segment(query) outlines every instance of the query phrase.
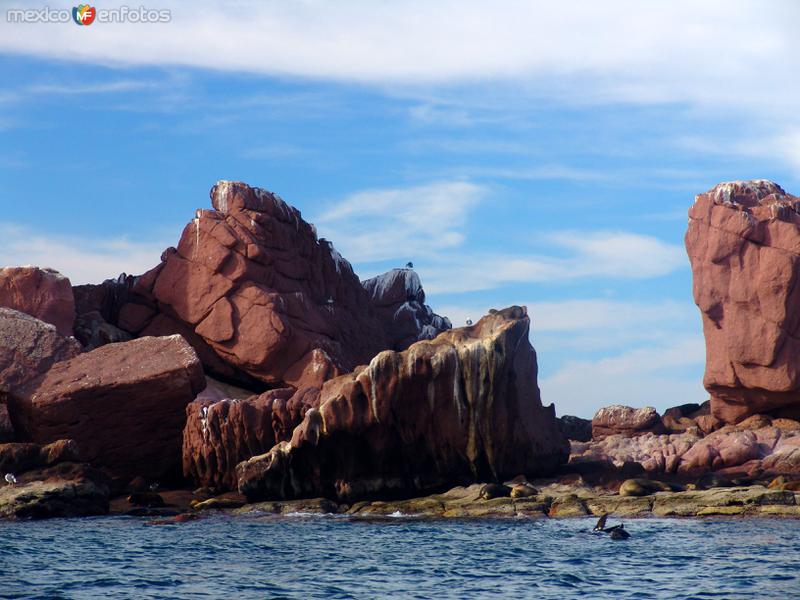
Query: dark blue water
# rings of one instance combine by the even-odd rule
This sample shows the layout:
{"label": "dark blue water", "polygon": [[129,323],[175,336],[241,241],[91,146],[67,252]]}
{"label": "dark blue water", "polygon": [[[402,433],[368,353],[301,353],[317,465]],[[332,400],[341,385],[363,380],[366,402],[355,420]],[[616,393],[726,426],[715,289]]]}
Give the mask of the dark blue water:
{"label": "dark blue water", "polygon": [[791,598],[800,596],[800,522],[788,520],[740,520],[718,521],[645,519],[626,522],[633,537],[626,542],[611,541],[608,536],[586,533],[594,523],[592,519],[556,520],[415,521],[401,518],[367,522],[338,517],[217,516],[192,522],[166,526],[145,526],[145,520],[121,517],[13,523],[0,522],[0,598],[18,598],[376,598]]}

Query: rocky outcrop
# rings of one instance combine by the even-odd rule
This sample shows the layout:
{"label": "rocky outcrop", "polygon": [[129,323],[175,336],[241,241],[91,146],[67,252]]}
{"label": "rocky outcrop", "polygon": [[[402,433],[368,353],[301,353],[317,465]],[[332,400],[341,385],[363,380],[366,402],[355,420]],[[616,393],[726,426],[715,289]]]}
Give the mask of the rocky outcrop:
{"label": "rocky outcrop", "polygon": [[617,434],[629,437],[651,432],[661,433],[665,430],[658,412],[652,407],[636,408],[620,405],[612,405],[598,410],[592,420],[592,439],[599,440],[608,436]]}
{"label": "rocky outcrop", "polygon": [[97,515],[107,513],[109,502],[109,487],[107,478],[100,472],[81,462],[77,445],[71,440],[61,440],[44,446],[31,443],[16,443],[0,444],[0,474],[12,473],[15,477],[15,482],[0,481],[0,518],[40,518]]}
{"label": "rocky outcrop", "polygon": [[572,442],[570,466],[589,464],[600,470],[605,466],[610,469],[621,469],[635,465],[649,473],[663,473],[691,477],[698,477],[709,473],[736,474],[747,476],[772,476],[782,474],[800,474],[800,422],[761,415],[755,415],[735,425],[727,425],[706,435],[696,426],[681,433],[663,434],[646,433],[632,437],[620,434],[612,435],[586,443]]}
{"label": "rocky outcrop", "polygon": [[129,479],[138,475],[155,478],[179,473],[182,435],[186,407],[205,386],[202,368],[194,350],[179,336],[159,338],[142,338],[128,342],[108,345],[56,364],[45,374],[10,394],[9,407],[15,428],[36,443],[48,443],[65,437],[76,441],[85,459],[106,468],[117,477]]}
{"label": "rocky outcrop", "polygon": [[[329,365],[325,368],[336,375],[350,371],[384,349],[402,350],[414,341],[431,338],[451,325],[424,305],[424,293],[413,270],[395,270],[362,286],[348,262],[301,217],[301,213],[270,192],[238,182],[220,181],[211,189],[212,210],[200,209],[184,230],[177,248],[166,249],[160,265],[140,277],[122,276],[99,285],[76,288],[81,340],[91,348],[124,331],[136,336],[180,334],[195,348],[209,374],[236,381],[257,391],[272,387],[301,387],[307,371],[323,357]],[[387,288],[378,282],[391,281]]]}
{"label": "rocky outcrop", "polygon": [[592,439],[592,421],[578,417],[569,415],[565,415],[558,418],[559,427],[563,435],[569,440],[588,441]]}
{"label": "rocky outcrop", "polygon": [[0,306],[20,311],[55,326],[58,332],[63,336],[68,337],[73,335],[73,325],[75,317],[75,303],[69,279],[52,269],[25,266],[0,268]]}
{"label": "rocky outcrop", "polygon": [[[367,295],[351,267],[326,240],[317,238],[314,228],[302,219],[300,213],[274,194],[242,183],[221,181],[211,191],[212,210],[199,210],[185,229],[177,247],[165,251],[161,265],[136,281],[131,292],[147,299],[158,311],[147,313],[148,303],[120,308],[120,319],[136,334],[146,331],[158,313],[189,329],[223,362],[235,371],[270,385],[297,385],[311,361],[315,349],[324,353],[337,373],[347,371],[389,345],[381,326],[371,309]],[[214,362],[205,365],[214,373],[218,365]]]}
{"label": "rocky outcrop", "polygon": [[398,494],[407,495],[452,484],[479,480],[498,481],[521,474],[534,475],[550,472],[567,459],[568,443],[558,429],[553,407],[542,408],[537,383],[536,355],[529,342],[529,321],[524,308],[514,307],[491,313],[474,326],[448,331],[429,341],[418,342],[402,353],[387,350],[350,374],[326,382],[322,389],[318,408],[309,409],[289,441],[280,443],[267,453],[245,461],[237,467],[239,490],[250,499],[322,496],[341,499]]}
{"label": "rocky outcrop", "polygon": [[77,356],[81,350],[80,345],[73,338],[66,338],[57,331],[55,326],[15,310],[0,308],[0,404],[4,395],[20,388],[49,370],[54,364]]}
{"label": "rocky outcrop", "polygon": [[425,295],[418,274],[411,268],[393,270],[362,282],[379,316],[390,341],[389,349],[401,351],[420,340],[433,339],[440,333],[452,327],[449,319],[433,313],[430,307],[425,304]]}
{"label": "rocky outcrop", "polygon": [[763,180],[722,183],[698,197],[689,211],[689,224],[685,242],[692,266],[694,299],[701,311],[706,342],[707,356],[704,383],[711,396],[712,415],[732,424],[758,413],[800,417],[800,287],[797,283],[800,255],[800,199],[787,193],[777,184]]}
{"label": "rocky outcrop", "polygon": [[[307,404],[303,394],[298,395],[293,388],[282,388],[244,399],[227,398],[218,400],[199,399],[187,406],[186,413],[187,417],[183,438],[183,471],[185,476],[200,486],[218,489],[237,489],[236,465],[253,456],[265,453],[280,441],[289,439],[293,430],[301,421],[311,402]],[[313,398],[318,401],[318,389]]]}

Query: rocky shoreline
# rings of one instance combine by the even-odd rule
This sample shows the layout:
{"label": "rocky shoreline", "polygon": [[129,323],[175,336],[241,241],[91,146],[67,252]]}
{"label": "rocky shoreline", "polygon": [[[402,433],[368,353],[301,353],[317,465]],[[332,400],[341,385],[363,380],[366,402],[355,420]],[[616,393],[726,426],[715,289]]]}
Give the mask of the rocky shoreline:
{"label": "rocky shoreline", "polygon": [[199,209],[173,248],[147,273],[73,287],[67,278],[45,267],[0,268],[0,488],[0,519],[128,514],[163,525],[196,519],[206,511],[340,514],[357,519],[404,515],[420,518],[555,518],[610,514],[627,517],[800,516],[800,370],[795,345],[800,333],[796,279],[800,264],[800,200],[769,181],[724,183],[695,199],[685,240],[694,276],[694,297],[702,313],[708,353],[705,384],[711,398],[703,403],[679,404],[661,414],[651,407],[605,406],[590,420],[556,415],[556,405],[541,402],[536,353],[530,341],[531,320],[524,306],[493,310],[475,323],[457,329],[427,306],[419,277],[410,265],[360,282],[349,263],[296,210],[270,191],[221,180],[211,189],[211,209]]}

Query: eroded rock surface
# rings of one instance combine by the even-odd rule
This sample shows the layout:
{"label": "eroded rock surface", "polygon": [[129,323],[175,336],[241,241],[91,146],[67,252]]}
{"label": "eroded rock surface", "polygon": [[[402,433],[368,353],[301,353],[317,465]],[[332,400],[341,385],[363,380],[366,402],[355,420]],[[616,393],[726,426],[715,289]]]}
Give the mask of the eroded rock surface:
{"label": "eroded rock surface", "polygon": [[800,254],[800,199],[787,193],[777,184],[764,180],[724,183],[697,197],[689,212],[689,224],[685,241],[692,267],[694,298],[702,314],[707,353],[704,383],[712,398],[712,414],[729,423],[735,423],[757,413],[767,413],[777,416],[800,416],[800,293],[797,283]]}
{"label": "eroded rock surface", "polygon": [[241,463],[237,470],[240,491],[251,499],[262,499],[322,496],[343,499],[392,494],[406,495],[451,484],[480,480],[497,481],[520,474],[533,475],[550,472],[567,459],[568,443],[559,430],[552,407],[542,408],[538,390],[536,357],[528,339],[530,323],[524,308],[514,307],[491,313],[474,326],[448,331],[429,341],[418,342],[402,353],[384,350],[367,365],[323,385],[318,408],[308,410],[288,442],[281,442],[268,453]]}
{"label": "eroded rock surface", "polygon": [[570,465],[590,464],[600,471],[604,464],[611,468],[620,469],[638,464],[644,472],[676,474],[688,477],[698,477],[708,473],[739,474],[746,476],[762,476],[782,474],[800,474],[800,422],[761,415],[755,415],[736,425],[728,425],[706,435],[696,426],[681,433],[667,434],[648,433],[634,436],[617,434],[584,443],[573,442]]}

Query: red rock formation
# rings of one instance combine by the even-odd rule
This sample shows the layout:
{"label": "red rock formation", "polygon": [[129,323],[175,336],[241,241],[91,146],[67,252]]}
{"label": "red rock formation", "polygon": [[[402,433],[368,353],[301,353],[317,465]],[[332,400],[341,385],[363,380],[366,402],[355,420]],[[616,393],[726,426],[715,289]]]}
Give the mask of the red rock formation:
{"label": "red rock formation", "polygon": [[609,468],[616,469],[638,465],[645,472],[675,474],[691,478],[714,472],[766,477],[782,474],[800,475],[800,422],[784,419],[775,419],[762,415],[755,415],[735,425],[727,425],[705,436],[699,427],[689,428],[683,433],[657,435],[651,432],[631,437],[619,434],[611,435],[587,443],[573,442],[570,463],[574,466],[585,463],[594,465],[598,472],[604,464]]}
{"label": "red rock formation", "polygon": [[694,299],[701,311],[707,351],[704,383],[711,395],[712,415],[732,424],[756,413],[800,413],[800,287],[797,283],[800,253],[800,199],[785,193],[781,187],[769,181],[758,181],[724,183],[697,197],[689,212],[689,225],[685,241],[692,267]]}
{"label": "red rock formation", "polygon": [[291,402],[296,390],[292,388],[281,388],[245,399],[224,399],[215,401],[199,399],[187,406],[187,417],[183,440],[183,474],[198,485],[220,489],[236,489],[237,483],[235,469],[237,464],[251,457],[268,451],[279,441],[289,438],[293,429],[301,421],[307,407],[297,401]]}
{"label": "red rock formation", "polygon": [[73,338],[65,338],[56,330],[55,326],[15,310],[0,308],[0,402],[4,394],[9,393],[23,386],[43,374],[56,363],[75,357],[81,352],[80,346]]}
{"label": "red rock formation", "polygon": [[491,313],[474,326],[445,332],[432,341],[420,341],[402,353],[383,351],[367,365],[323,385],[318,408],[309,409],[289,442],[281,442],[265,455],[257,456],[237,466],[240,491],[251,499],[322,496],[349,499],[373,495],[409,494],[470,481],[503,480],[520,474],[537,475],[552,471],[567,458],[568,444],[558,428],[553,407],[543,408],[538,394],[536,355],[528,340],[529,321],[524,308],[515,307]]}
{"label": "red rock formation", "polygon": [[[100,285],[77,288],[79,315],[99,312],[105,321],[135,335],[181,334],[195,348],[208,372],[253,388],[293,386],[300,389],[305,370],[323,357],[332,373],[339,374],[371,359],[377,352],[389,348],[403,349],[413,341],[434,336],[450,324],[423,305],[424,295],[415,274],[403,277],[415,281],[413,298],[394,306],[395,298],[377,294],[378,310],[348,264],[327,240],[317,238],[314,227],[302,219],[300,213],[272,193],[237,182],[221,181],[211,191],[212,210],[198,210],[194,220],[186,226],[177,248],[165,250],[160,265],[139,278],[123,276]],[[102,325],[94,315],[89,323],[102,331]]]}
{"label": "red rock formation", "polygon": [[20,311],[54,325],[60,334],[67,337],[72,336],[75,316],[75,304],[71,285],[69,280],[53,269],[43,269],[36,267],[27,266],[0,268],[0,306]]}
{"label": "red rock formation", "polygon": [[636,408],[620,405],[612,405],[598,410],[592,420],[592,438],[598,440],[610,435],[621,434],[629,437],[651,432],[662,433],[664,429],[661,419],[653,407]]}
{"label": "red rock formation", "polygon": [[128,342],[108,345],[56,364],[44,375],[10,394],[9,407],[15,427],[36,443],[46,443],[65,438],[74,439],[86,459],[106,468],[116,476],[130,478],[139,475],[155,478],[179,473],[182,433],[185,417],[185,408],[205,386],[202,368],[194,350],[179,336],[159,338],[142,338]]}

